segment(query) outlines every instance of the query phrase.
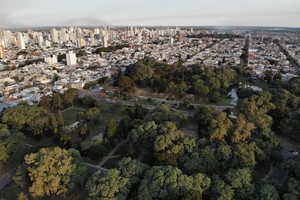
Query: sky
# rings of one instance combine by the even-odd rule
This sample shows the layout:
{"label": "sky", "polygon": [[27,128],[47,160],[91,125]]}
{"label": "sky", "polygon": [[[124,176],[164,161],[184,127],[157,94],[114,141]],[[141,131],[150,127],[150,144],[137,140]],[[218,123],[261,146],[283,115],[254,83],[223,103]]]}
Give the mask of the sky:
{"label": "sky", "polygon": [[266,26],[289,27],[300,27],[300,0],[196,0],[0,0],[0,27],[5,28],[20,28],[48,26]]}

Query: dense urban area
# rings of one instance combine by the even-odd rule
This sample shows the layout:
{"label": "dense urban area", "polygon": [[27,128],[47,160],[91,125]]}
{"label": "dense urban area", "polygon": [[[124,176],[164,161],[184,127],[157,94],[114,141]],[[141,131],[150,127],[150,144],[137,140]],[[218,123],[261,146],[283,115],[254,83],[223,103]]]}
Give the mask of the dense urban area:
{"label": "dense urban area", "polygon": [[222,200],[278,200],[300,200],[300,73],[300,29],[293,28],[233,27],[222,28],[214,27],[117,27],[85,28],[72,27],[68,28],[48,28],[21,30],[0,30],[0,200],[49,199],[91,199],[114,200],[130,199],[199,200],[203,199]]}

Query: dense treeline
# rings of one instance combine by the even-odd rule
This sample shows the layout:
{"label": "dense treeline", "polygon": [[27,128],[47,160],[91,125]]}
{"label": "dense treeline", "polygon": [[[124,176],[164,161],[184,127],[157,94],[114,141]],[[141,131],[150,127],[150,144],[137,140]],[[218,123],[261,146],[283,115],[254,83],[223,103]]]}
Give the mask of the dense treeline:
{"label": "dense treeline", "polygon": [[97,49],[94,51],[92,52],[95,54],[101,54],[103,52],[111,52],[122,49],[130,46],[126,44],[118,44],[114,46],[105,47],[101,47]]}
{"label": "dense treeline", "polygon": [[116,85],[122,88],[127,92],[134,91],[136,86],[152,88],[154,92],[163,92],[177,98],[182,98],[187,95],[192,94],[198,98],[208,99],[212,102],[217,102],[221,100],[222,95],[227,96],[227,89],[237,75],[236,71],[228,66],[221,69],[205,69],[198,65],[187,67],[183,67],[179,65],[170,65],[163,63],[159,63],[151,58],[146,58],[132,65],[127,67],[124,75],[117,76],[116,81]]}
{"label": "dense treeline", "polygon": [[217,33],[210,34],[202,33],[198,33],[200,34],[187,35],[187,38],[197,38],[210,37],[220,39],[226,39],[230,38],[228,39],[239,38],[244,38],[244,36],[242,35],[240,35],[228,33],[221,34]]}
{"label": "dense treeline", "polygon": [[6,124],[13,128],[21,131],[25,133],[35,135],[33,136],[38,136],[46,134],[50,134],[56,132],[58,127],[57,126],[57,122],[55,116],[49,111],[41,107],[34,105],[29,105],[25,102],[11,108],[9,108],[2,113],[1,118],[2,123]]}

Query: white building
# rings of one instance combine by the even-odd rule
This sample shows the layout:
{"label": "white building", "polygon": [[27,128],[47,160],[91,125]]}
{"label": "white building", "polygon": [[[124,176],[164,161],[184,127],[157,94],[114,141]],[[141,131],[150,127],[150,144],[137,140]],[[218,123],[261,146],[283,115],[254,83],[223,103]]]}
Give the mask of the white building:
{"label": "white building", "polygon": [[58,31],[56,29],[52,29],[51,32],[51,34],[52,42],[57,43],[59,43],[58,35]]}
{"label": "white building", "polygon": [[38,38],[38,43],[40,47],[42,47],[44,42],[44,39],[42,35],[39,35]]}
{"label": "white building", "polygon": [[4,58],[5,54],[4,53],[4,46],[0,44],[0,59]]}
{"label": "white building", "polygon": [[103,45],[104,48],[108,47],[108,39],[107,35],[103,35],[102,37]]}
{"label": "white building", "polygon": [[25,41],[22,33],[20,32],[18,32],[18,43],[19,41],[18,45],[19,43],[19,48],[22,50],[26,48],[25,43]]}
{"label": "white building", "polygon": [[79,48],[86,46],[86,43],[84,39],[82,38],[78,38],[77,41],[76,45],[78,49]]}
{"label": "white building", "polygon": [[136,41],[137,39],[137,44],[141,44],[142,40],[142,37],[141,32],[138,32],[137,38]]}
{"label": "white building", "polygon": [[66,55],[67,65],[69,66],[77,64],[77,60],[76,55],[73,51],[69,51]]}
{"label": "white building", "polygon": [[54,64],[58,63],[58,60],[56,55],[52,55],[48,57],[45,57],[44,59],[45,63],[49,64],[52,65],[50,64]]}

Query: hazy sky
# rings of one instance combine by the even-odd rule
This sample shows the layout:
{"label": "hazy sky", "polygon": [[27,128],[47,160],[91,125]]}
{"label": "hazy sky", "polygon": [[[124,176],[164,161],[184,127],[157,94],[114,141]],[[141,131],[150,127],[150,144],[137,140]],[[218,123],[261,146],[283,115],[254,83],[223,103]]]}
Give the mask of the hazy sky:
{"label": "hazy sky", "polygon": [[150,25],[191,26],[205,25],[222,26],[231,25],[254,26],[271,26],[300,27],[300,0],[203,0],[0,0],[0,27],[24,27],[47,26],[106,25],[126,25],[146,26]]}

